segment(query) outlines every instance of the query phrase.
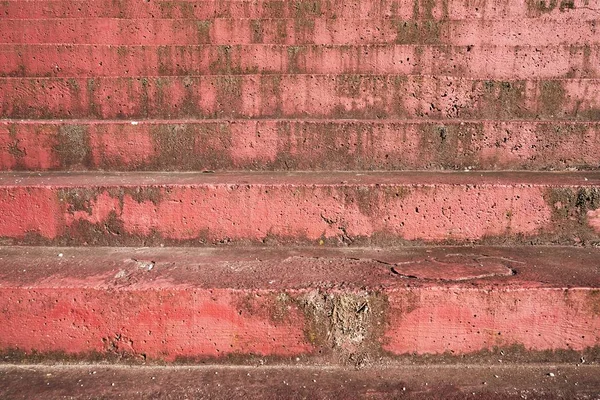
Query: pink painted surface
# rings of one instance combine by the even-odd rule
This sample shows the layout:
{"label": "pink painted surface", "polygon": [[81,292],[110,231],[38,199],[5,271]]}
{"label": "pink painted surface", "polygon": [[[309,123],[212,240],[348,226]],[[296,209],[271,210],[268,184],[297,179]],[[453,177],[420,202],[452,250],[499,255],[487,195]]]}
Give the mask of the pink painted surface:
{"label": "pink painted surface", "polygon": [[65,44],[160,45],[174,44],[183,45],[211,44],[230,45],[255,43],[302,44],[343,44],[408,43],[441,43],[464,46],[489,44],[506,45],[552,45],[596,43],[600,42],[600,34],[595,27],[595,20],[580,21],[577,25],[570,24],[571,19],[552,20],[532,19],[477,21],[464,20],[439,22],[432,28],[425,24],[407,28],[405,21],[392,19],[325,19],[321,18],[301,19],[269,19],[259,20],[235,18],[231,19],[214,18],[204,21],[185,19],[134,19],[100,18],[41,19],[35,20],[5,18],[0,28],[0,43],[48,43]]}
{"label": "pink painted surface", "polygon": [[529,288],[501,289],[487,292],[476,289],[434,288],[428,290],[411,290],[399,291],[389,296],[390,306],[390,329],[386,332],[383,348],[395,354],[412,353],[420,354],[443,353],[447,352],[459,354],[520,344],[529,350],[542,350],[562,348],[580,350],[597,345],[600,340],[600,319],[590,306],[590,300],[597,296],[597,291],[579,290],[567,293],[562,289],[541,289]]}
{"label": "pink painted surface", "polygon": [[[292,168],[304,170],[403,169],[465,168],[488,169],[561,169],[585,166],[594,167],[600,163],[600,123],[574,123],[466,121],[438,123],[412,121],[295,121],[291,120],[209,121],[171,120],[153,121],[0,121],[0,170],[38,170],[83,169],[128,170],[161,168],[186,170],[255,169],[285,169]],[[80,139],[58,145],[64,136],[74,130],[80,132]]]}
{"label": "pink painted surface", "polygon": [[[0,191],[0,214],[5,222],[0,228],[0,236],[22,240],[31,234],[50,240],[62,234],[79,243],[90,239],[79,231],[82,221],[95,225],[92,237],[115,239],[112,224],[122,224],[122,234],[143,238],[156,234],[165,239],[180,241],[199,239],[214,242],[224,240],[241,240],[260,241],[272,236],[286,240],[317,240],[347,236],[354,238],[367,238],[379,235],[400,239],[434,241],[454,240],[465,241],[492,237],[531,236],[561,230],[561,222],[552,219],[553,205],[547,203],[548,189],[561,188],[575,191],[581,186],[595,187],[598,183],[597,173],[584,173],[571,175],[549,174],[407,174],[398,172],[367,174],[344,173],[302,174],[182,174],[78,175],[54,176],[50,181],[28,175],[15,175],[11,181],[5,178]],[[42,214],[31,214],[31,204],[40,209]]]}
{"label": "pink painted surface", "polygon": [[259,0],[228,0],[224,1],[206,0],[153,1],[140,3],[134,0],[122,1],[118,3],[99,1],[38,0],[34,1],[11,0],[0,3],[0,12],[10,18],[51,18],[100,17],[129,18],[184,18],[207,19],[218,17],[245,18],[317,17],[338,18],[358,18],[395,17],[403,19],[439,19],[446,18],[454,20],[504,20],[519,19],[543,16],[548,19],[557,19],[572,18],[576,20],[596,18],[598,9],[585,0],[574,0],[568,8],[549,1],[541,3],[522,1],[488,0],[471,3],[460,0],[434,1],[423,0],[416,2],[412,0],[402,0],[364,1],[348,2],[343,0],[310,2],[310,6],[296,7],[294,3]]}
{"label": "pink painted surface", "polygon": [[63,208],[55,195],[42,188],[23,188],[17,189],[15,190],[0,190],[0,204],[4,205],[1,215],[2,224],[0,226],[1,235],[9,237],[15,235],[22,237],[29,232],[34,232],[44,237],[51,239],[55,238],[62,233],[64,229],[59,226],[63,225],[60,221]]}
{"label": "pink painted surface", "polygon": [[[598,250],[589,249],[548,248],[542,254],[536,249],[477,248],[329,249],[208,249],[102,249],[33,247],[20,249],[0,248],[0,264],[6,273],[0,279],[0,348],[42,352],[61,351],[72,354],[94,352],[147,357],[171,361],[179,357],[220,357],[230,354],[247,355],[292,356],[330,351],[327,337],[321,337],[312,322],[330,323],[322,319],[326,309],[311,308],[310,302],[323,296],[346,298],[365,296],[370,311],[375,297],[387,299],[381,315],[371,315],[361,328],[368,332],[380,332],[380,336],[366,336],[353,344],[361,348],[381,348],[390,355],[452,353],[457,355],[517,345],[529,350],[583,350],[600,344],[600,328],[597,266]],[[434,269],[421,262],[425,259],[446,260],[455,253],[463,254],[462,259],[452,256],[445,268],[460,270],[460,261],[486,254],[485,258],[517,268],[519,273],[510,277],[503,273],[459,282],[438,282]],[[427,280],[402,278],[390,272],[390,265],[412,263],[427,276]],[[352,331],[338,337],[337,347],[348,343],[354,337]],[[335,318],[330,328],[339,334]],[[313,285],[320,281],[320,290]]]}
{"label": "pink painted surface", "polygon": [[591,210],[587,212],[587,216],[589,225],[597,232],[600,232],[600,209],[594,209],[596,210]]}
{"label": "pink painted surface", "polygon": [[57,77],[120,76],[193,75],[260,72],[269,73],[303,73],[326,74],[357,73],[365,74],[442,75],[477,78],[508,79],[599,77],[600,53],[597,46],[514,46],[491,45],[469,47],[463,46],[428,45],[371,45],[357,46],[350,50],[345,46],[325,46],[313,45],[301,46],[291,52],[287,46],[253,44],[242,46],[234,46],[226,50],[219,46],[154,46],[66,45],[47,44],[43,45],[0,44],[0,75],[15,76],[53,76]]}
{"label": "pink painted surface", "polygon": [[176,118],[180,117],[211,118],[225,117],[238,118],[272,117],[315,118],[380,118],[466,119],[471,118],[492,119],[595,119],[600,108],[600,90],[596,79],[583,79],[540,81],[536,80],[500,82],[449,77],[309,75],[246,75],[242,76],[213,76],[142,78],[0,78],[0,115],[9,118]]}
{"label": "pink painted surface", "polygon": [[[105,288],[83,290],[76,287],[47,289],[21,290],[2,289],[2,307],[4,311],[0,320],[4,326],[0,335],[0,348],[17,348],[27,351],[35,350],[40,352],[63,351],[67,353],[108,352],[142,355],[155,359],[174,360],[178,357],[193,356],[216,357],[234,353],[279,356],[302,354],[310,351],[313,347],[304,340],[302,316],[296,309],[286,310],[288,320],[284,324],[271,321],[268,314],[262,315],[250,314],[236,305],[238,298],[255,295],[249,292],[226,290],[199,291],[180,289],[153,290],[149,284],[144,290],[118,290]],[[251,299],[260,308],[261,298]]]}

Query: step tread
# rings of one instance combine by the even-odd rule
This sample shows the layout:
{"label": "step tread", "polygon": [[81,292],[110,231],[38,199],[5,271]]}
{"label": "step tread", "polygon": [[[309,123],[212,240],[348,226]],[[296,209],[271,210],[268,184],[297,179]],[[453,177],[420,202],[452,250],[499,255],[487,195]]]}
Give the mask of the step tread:
{"label": "step tread", "polygon": [[600,185],[600,171],[291,171],[261,171],[249,172],[235,171],[215,172],[211,171],[167,172],[158,171],[148,172],[53,172],[0,172],[0,187],[47,187],[164,186],[195,186],[214,185],[229,186],[233,185],[282,186],[359,186],[414,185],[418,186],[431,185],[470,185],[551,186],[558,185],[591,187]]}
{"label": "step tread", "polygon": [[597,244],[600,236],[600,171],[562,172],[444,172],[409,171],[371,172],[281,172],[230,172],[208,173],[197,172],[101,173],[80,172],[16,173],[8,172],[0,174],[0,235],[4,244],[103,245],[183,245],[202,246],[219,243],[254,244],[276,243],[346,245],[383,245],[424,242],[443,244],[477,243],[482,244]]}
{"label": "step tread", "polygon": [[[600,288],[600,248],[581,248],[565,246],[526,246],[520,247],[464,246],[445,247],[435,246],[372,247],[360,248],[285,247],[243,248],[217,247],[192,249],[172,247],[154,248],[102,247],[89,248],[85,247],[3,246],[0,250],[0,289],[17,288],[37,289],[46,288],[85,288],[127,290],[168,290],[197,288],[210,289],[296,290],[338,287],[348,291],[390,289],[402,287],[491,289],[496,290],[524,290],[546,288]],[[129,284],[119,285],[119,278],[114,277],[121,271],[136,272],[136,268],[144,272]],[[513,269],[514,275],[501,268],[485,265],[487,259]],[[405,277],[400,273],[404,268],[416,277]]]}
{"label": "step tread", "polygon": [[63,359],[118,358],[157,361],[209,359],[227,361],[226,355],[234,355],[243,363],[260,356],[289,362],[299,357],[318,362],[364,365],[373,362],[430,355],[450,361],[460,360],[461,356],[492,358],[509,351],[529,360],[581,359],[599,361],[597,349],[600,345],[598,310],[600,279],[600,249],[539,247],[472,247],[365,248],[359,249],[288,248],[244,249],[219,248],[200,251],[180,249],[1,247],[0,255],[0,354],[31,356],[32,351],[42,358],[61,352]]}
{"label": "step tread", "polygon": [[597,364],[576,366],[572,364],[531,365],[526,364],[492,365],[435,365],[419,366],[391,365],[356,370],[351,368],[324,366],[305,366],[296,364],[253,366],[221,366],[217,365],[160,367],[111,365],[78,365],[0,364],[0,395],[7,400],[40,397],[50,400],[64,399],[64,393],[69,393],[69,397],[84,400],[89,399],[121,397],[131,399],[194,398],[228,399],[248,396],[253,399],[293,398],[330,399],[334,398],[355,399],[387,399],[391,398],[436,400],[457,398],[500,400],[521,399],[594,399],[600,385],[600,368]]}

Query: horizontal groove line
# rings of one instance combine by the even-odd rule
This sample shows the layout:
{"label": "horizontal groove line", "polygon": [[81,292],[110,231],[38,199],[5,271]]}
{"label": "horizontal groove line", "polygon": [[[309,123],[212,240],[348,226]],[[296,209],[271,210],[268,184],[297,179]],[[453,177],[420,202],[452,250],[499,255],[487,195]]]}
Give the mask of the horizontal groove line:
{"label": "horizontal groove line", "polygon": [[600,125],[600,121],[594,120],[531,120],[521,119],[507,120],[485,119],[464,119],[442,120],[404,119],[366,119],[346,118],[301,119],[283,118],[279,119],[269,118],[262,119],[256,118],[239,119],[235,118],[197,119],[80,119],[22,119],[9,118],[5,119],[0,119],[0,124],[7,123],[36,124],[128,124],[135,121],[136,125],[163,124],[182,124],[205,123],[234,123],[277,122],[286,122],[325,123],[364,123],[387,124],[461,124],[487,123],[510,124],[517,123],[540,124],[565,124],[580,125],[589,124]]}
{"label": "horizontal groove line", "polygon": [[127,188],[161,186],[183,188],[222,187],[232,186],[283,187],[293,188],[298,187],[370,187],[374,190],[383,187],[452,187],[471,186],[479,188],[510,187],[527,187],[534,188],[557,187],[597,187],[600,183],[600,172],[596,171],[483,170],[461,171],[433,170],[378,170],[374,171],[354,170],[315,171],[311,170],[277,171],[220,171],[209,173],[198,171],[160,171],[56,171],[0,172],[0,190],[7,190],[28,187],[50,190],[73,187],[96,187],[103,188],[116,187]]}
{"label": "horizontal groove line", "polygon": [[[127,44],[120,45],[114,44],[78,43],[66,43],[62,42],[58,43],[28,43],[2,42],[0,45],[0,51],[2,51],[2,47],[50,47],[54,48],[58,46],[63,47],[77,47],[112,48],[116,49],[123,48],[157,49],[164,48],[207,48],[238,47],[242,48],[247,47],[269,47],[274,48],[278,47],[284,49],[291,47],[338,48],[380,47],[385,48],[391,47],[396,48],[412,48],[416,47],[429,48],[465,48],[471,45],[461,45],[438,43],[427,44],[419,43],[370,43],[348,44],[296,44],[262,43],[222,44]],[[564,49],[566,50],[579,47],[584,48],[600,48],[600,41],[599,43],[567,44],[534,45],[496,44],[486,44],[472,45],[472,48],[498,48],[507,49],[516,48],[525,50],[530,49],[538,51],[540,49]]]}
{"label": "horizontal groove line", "polygon": [[[348,367],[344,365],[320,364],[312,364],[308,365],[300,364],[265,364],[258,367],[254,365],[209,364],[159,365],[152,365],[108,364],[104,362],[93,363],[71,362],[67,360],[61,360],[60,364],[49,364],[45,363],[25,364],[21,363],[17,364],[4,363],[0,364],[0,370],[19,369],[34,369],[47,370],[104,368],[112,370],[124,370],[128,371],[135,370],[145,371],[152,370],[226,370],[234,370],[255,371],[284,369],[288,370],[333,371],[348,371]],[[514,369],[515,367],[529,369],[550,368],[554,369],[565,368],[577,368],[600,369],[600,364],[580,364],[576,366],[572,363],[524,363],[505,361],[501,364],[463,363],[449,364],[437,364],[433,363],[421,364],[411,364],[387,362],[381,366],[375,365],[372,369],[389,371],[396,369],[407,370],[452,369],[480,369],[488,371]],[[572,248],[565,246],[555,246],[535,245],[541,248],[545,247],[552,248],[563,247]],[[449,246],[441,246],[429,245],[426,247],[435,247],[446,248]],[[501,248],[514,248],[514,246],[493,246]],[[588,287],[576,287],[573,289],[588,289]],[[543,290],[548,289],[555,290],[561,288],[540,288]],[[33,246],[11,246],[15,247],[26,248]],[[371,250],[374,248],[368,247],[364,250]],[[352,247],[352,249],[362,249],[359,247]],[[94,247],[94,249],[102,249],[102,247]],[[295,247],[302,251],[303,247]],[[289,248],[293,246],[285,246]],[[115,247],[107,247],[111,249]]]}
{"label": "horizontal groove line", "polygon": [[92,79],[176,79],[189,77],[193,78],[230,77],[238,77],[261,76],[267,77],[280,76],[351,76],[374,77],[385,77],[385,76],[410,78],[417,77],[430,78],[437,77],[446,79],[449,78],[457,80],[472,81],[513,82],[526,82],[567,81],[600,81],[600,72],[593,74],[596,77],[574,78],[551,77],[525,78],[509,78],[504,75],[484,75],[480,76],[466,75],[418,75],[388,74],[374,74],[355,72],[348,72],[336,74],[300,73],[294,74],[290,73],[272,72],[267,71],[258,75],[255,73],[238,73],[224,74],[220,73],[216,74],[194,75],[183,74],[179,75],[148,75],[142,76],[138,75],[126,76],[104,75],[79,75],[75,76],[67,75],[46,76],[42,75],[33,75],[17,76],[5,74],[5,75],[0,74],[0,80],[5,79],[28,79],[32,80],[43,79],[60,80],[79,79],[83,80]]}
{"label": "horizontal groove line", "polygon": [[[254,176],[299,177],[320,178],[325,177],[331,179],[333,184],[341,184],[334,180],[335,177],[352,176],[359,178],[380,175],[420,175],[425,176],[448,175],[477,178],[478,175],[482,177],[487,176],[522,177],[530,175],[563,175],[575,177],[583,177],[593,175],[600,177],[600,171],[594,170],[579,170],[575,171],[561,170],[534,170],[512,169],[490,170],[431,170],[413,169],[391,170],[374,170],[348,169],[346,170],[235,170],[212,171],[208,173],[204,171],[192,171],[188,170],[178,171],[108,171],[102,170],[50,171],[0,171],[0,178],[13,177],[41,178],[54,176],[67,178],[80,176],[107,177],[133,177],[175,175],[187,176],[194,175],[210,177],[221,176],[239,177]],[[389,182],[382,185],[393,185],[404,184],[403,182]],[[354,184],[352,181],[343,184]]]}
{"label": "horizontal groove line", "polygon": [[472,81],[523,82],[533,82],[562,81],[567,82],[596,81],[600,82],[600,77],[596,78],[537,78],[525,79],[503,78],[488,79],[486,78],[461,77],[451,75],[407,74],[384,74],[347,73],[331,74],[309,73],[281,73],[259,74],[255,73],[249,74],[224,74],[205,75],[174,75],[170,76],[160,75],[128,76],[60,76],[53,77],[41,76],[0,76],[0,80],[39,80],[98,79],[109,80],[126,79],[131,80],[171,78],[181,79],[186,78],[193,78],[210,79],[219,77],[240,76],[257,78],[277,76],[284,77],[341,77],[345,76],[376,77],[384,78],[391,77],[418,78],[423,78],[437,80],[447,79],[452,80]]}
{"label": "horizontal groove line", "polygon": [[[83,17],[66,17],[30,18],[3,18],[2,21],[70,21],[74,20],[87,21],[93,20],[102,21],[168,21],[177,22],[184,21],[188,22],[205,21],[285,21],[312,20],[342,22],[369,21],[419,22],[420,23],[432,22],[453,23],[459,22],[462,23],[500,22],[531,21],[539,21],[545,23],[555,23],[569,21],[573,21],[573,16],[566,15],[554,18],[540,17],[528,17],[524,16],[517,19],[486,19],[480,18],[458,19],[438,19],[432,18],[424,19],[404,19],[400,17],[392,16],[373,18],[332,18],[322,17],[282,18],[254,18],[244,17],[238,18],[234,17],[226,18],[220,17],[204,19],[200,18],[153,18],[149,17],[143,18],[93,17],[95,16]],[[591,19],[577,20],[579,23],[584,22],[584,23],[600,21],[600,17],[596,17]],[[591,10],[585,9],[584,13],[600,13],[600,10]]]}
{"label": "horizontal groove line", "polygon": [[[419,186],[440,185],[451,185],[503,186],[510,185],[547,186],[550,182],[554,185],[577,185],[596,186],[600,178],[600,171],[581,170],[573,171],[558,170],[552,171],[513,169],[489,170],[431,170],[413,169],[391,170],[375,170],[347,169],[343,170],[226,170],[209,172],[197,170],[165,171],[161,170],[139,171],[117,171],[95,170],[60,171],[53,170],[39,171],[0,171],[0,188],[29,186],[48,187],[64,185],[71,186],[185,186],[218,185],[317,186],[392,186],[415,185]],[[370,179],[377,177],[404,177],[399,181],[377,182]],[[203,181],[176,181],[189,177],[204,177]],[[430,179],[436,176],[452,177],[458,179],[447,181]],[[86,177],[88,181],[65,183],[70,179],[77,179]],[[552,177],[565,179],[564,181],[543,181]],[[55,178],[61,180],[57,185],[47,181]],[[353,178],[353,181],[339,181],[345,178]],[[535,176],[538,181],[528,181]],[[263,180],[269,177],[273,180]],[[108,181],[103,179],[114,178]]]}
{"label": "horizontal groove line", "polygon": [[[210,46],[214,47],[255,46],[259,45],[264,46],[299,47],[317,46],[330,47],[337,47],[382,46],[409,46],[431,47],[435,46],[444,47],[466,47],[471,45],[456,45],[449,43],[445,43],[435,45],[415,43],[403,44],[398,44],[391,42],[377,42],[357,44],[334,43],[328,44],[295,43],[291,44],[265,43],[230,43],[186,44],[166,44],[162,45],[128,44],[85,43],[75,43],[71,44],[62,42],[42,42],[34,43],[26,42],[22,43],[18,42],[0,42],[0,46],[10,45],[19,46],[98,46],[129,47],[135,46],[142,47],[148,47],[152,46],[161,47],[206,47]],[[586,47],[593,48],[600,47],[600,40],[597,42],[587,42],[576,40],[578,41],[570,42],[563,44],[547,45],[558,47]],[[524,45],[517,44],[513,45],[502,45],[508,48],[512,47],[527,48],[540,48],[545,46]],[[473,45],[474,47],[497,46],[492,44],[483,44],[481,45]]]}

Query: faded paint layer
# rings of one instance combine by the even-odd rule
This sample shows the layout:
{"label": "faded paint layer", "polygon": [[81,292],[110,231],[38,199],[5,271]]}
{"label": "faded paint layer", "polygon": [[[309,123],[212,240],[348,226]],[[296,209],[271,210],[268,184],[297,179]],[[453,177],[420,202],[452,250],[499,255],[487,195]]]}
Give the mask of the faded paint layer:
{"label": "faded paint layer", "polygon": [[[141,175],[55,175],[51,186],[42,178],[18,174],[0,186],[0,214],[5,222],[0,228],[0,236],[21,243],[119,244],[147,244],[174,243],[204,244],[236,241],[263,242],[271,239],[286,242],[327,242],[350,244],[367,240],[376,242],[399,241],[460,242],[502,240],[510,242],[530,239],[540,243],[558,240],[582,240],[594,242],[598,237],[586,216],[586,211],[600,208],[596,173],[567,174],[541,174],[395,173],[358,174],[354,173],[288,174],[150,174],[143,176],[145,183],[139,181]],[[41,213],[31,213],[33,204]]]}
{"label": "faded paint layer", "polygon": [[[27,248],[18,253],[8,248],[0,248],[0,265],[7,273],[0,281],[0,351],[16,350],[43,353],[60,352],[77,356],[92,355],[130,357],[157,360],[224,358],[228,355],[281,357],[318,356],[359,365],[366,361],[409,354],[440,354],[449,352],[457,356],[501,348],[521,347],[529,351],[583,351],[600,345],[600,300],[596,270],[598,250],[547,249],[543,254],[527,247],[518,251],[495,248],[412,248],[387,251],[368,249],[348,250],[298,249],[191,251],[180,249],[77,249]],[[516,270],[516,274],[493,273],[476,277],[463,274],[479,265],[485,273],[493,264]],[[398,276],[390,270],[394,267],[410,268],[426,278]],[[438,267],[452,269],[459,280],[448,281],[446,272],[436,276]],[[565,254],[577,254],[566,262]]]}
{"label": "faded paint layer", "polygon": [[295,121],[291,120],[209,121],[174,120],[152,121],[8,121],[0,122],[0,170],[272,170],[341,170],[478,169],[491,170],[514,169],[542,170],[593,169],[600,165],[600,124],[585,122],[531,122],[455,121],[435,122],[403,121]]}

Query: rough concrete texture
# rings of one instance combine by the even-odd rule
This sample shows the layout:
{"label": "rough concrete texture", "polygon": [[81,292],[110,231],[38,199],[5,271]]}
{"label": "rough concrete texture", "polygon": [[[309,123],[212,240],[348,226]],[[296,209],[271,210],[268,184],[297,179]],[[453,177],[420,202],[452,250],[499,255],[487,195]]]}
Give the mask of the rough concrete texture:
{"label": "rough concrete texture", "polygon": [[0,3],[0,13],[9,18],[35,19],[40,18],[73,18],[90,17],[113,18],[164,18],[187,19],[236,18],[251,18],[255,19],[268,18],[367,18],[388,17],[406,20],[437,20],[441,19],[460,20],[501,19],[508,20],[542,17],[549,19],[561,19],[566,17],[584,19],[594,19],[599,9],[596,4],[587,0],[550,0],[532,1],[485,0],[471,3],[460,0],[403,0],[361,1],[349,2],[341,0],[330,1],[312,0],[304,0],[291,2],[280,0],[182,0],[141,2],[129,0],[113,1],[106,3],[80,1],[48,0],[32,1],[8,0]]}
{"label": "rough concrete texture", "polygon": [[485,45],[490,44],[518,46],[522,45],[599,44],[600,38],[595,18],[581,20],[566,16],[557,20],[534,19],[496,20],[448,20],[419,22],[393,18],[374,19],[310,18],[274,18],[270,19],[214,18],[209,20],[175,19],[62,18],[48,18],[33,20],[4,18],[0,30],[0,42],[32,44],[47,43],[133,45],[167,45],[171,44],[188,45],[212,44],[219,45],[249,44],[253,43],[294,45],[309,44],[346,44],[351,45],[384,43],[419,44]]}
{"label": "rough concrete texture", "polygon": [[7,400],[41,398],[49,400],[68,399],[90,400],[119,398],[134,399],[224,399],[241,398],[264,399],[429,399],[483,399],[487,400],[530,399],[576,399],[597,400],[600,386],[600,366],[553,365],[483,366],[476,365],[460,366],[391,366],[383,368],[354,370],[340,368],[295,366],[284,368],[280,366],[228,367],[208,366],[192,367],[131,367],[96,365],[68,365],[60,366],[24,365],[0,365],[0,396]]}
{"label": "rough concrete texture", "polygon": [[600,120],[600,92],[597,79],[518,80],[502,81],[447,77],[384,75],[296,75],[234,75],[166,77],[34,78],[0,78],[0,115],[5,118],[29,118],[40,119],[63,118],[202,118],[331,118],[416,118],[440,120],[467,119],[493,119]]}
{"label": "rough concrete texture", "polygon": [[175,249],[6,247],[0,250],[0,347],[6,358],[59,354],[63,358],[125,358],[149,361],[250,360],[254,356],[291,360],[297,356],[309,361],[347,363],[359,366],[382,362],[390,358],[434,355],[450,361],[463,356],[482,361],[506,352],[529,359],[598,361],[600,338],[600,251],[594,249],[461,247],[457,248],[333,249]]}
{"label": "rough concrete texture", "polygon": [[48,173],[43,175],[24,173],[0,174],[0,235],[5,243],[54,244],[130,245],[247,243],[398,244],[407,241],[445,243],[521,243],[542,244],[559,243],[596,245],[599,240],[600,178],[596,172],[499,172],[389,172],[255,173],[101,173]]}
{"label": "rough concrete texture", "polygon": [[[600,145],[599,5],[590,0],[106,0],[0,0],[0,245],[0,274],[0,360],[20,365],[0,365],[0,398],[227,398],[244,396],[268,398],[598,398],[600,349]],[[27,363],[83,361],[154,365],[150,368],[32,366]],[[217,364],[206,368],[155,368],[162,363]]]}
{"label": "rough concrete texture", "polygon": [[67,121],[12,121],[0,121],[0,170],[211,170],[330,170],[469,169],[500,170],[504,169],[557,170],[577,169],[590,170],[600,166],[600,123],[581,122],[465,121],[428,122],[424,121],[334,120],[251,120],[247,121],[215,120],[107,121],[89,120]]}
{"label": "rough concrete texture", "polygon": [[0,44],[0,76],[43,77],[95,77],[110,76],[117,77],[191,75],[248,74],[258,73],[273,74],[305,73],[312,74],[388,74],[411,75],[439,75],[488,79],[508,79],[599,78],[600,53],[598,45],[543,45],[537,46],[477,45],[450,45],[432,44],[420,45],[386,44],[364,45],[270,45],[258,44],[236,45],[142,45],[126,45]]}

